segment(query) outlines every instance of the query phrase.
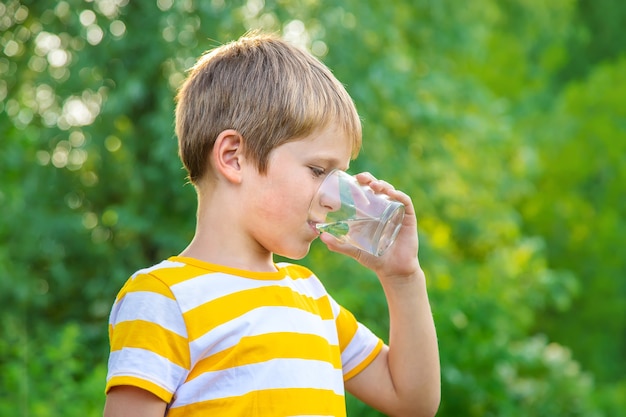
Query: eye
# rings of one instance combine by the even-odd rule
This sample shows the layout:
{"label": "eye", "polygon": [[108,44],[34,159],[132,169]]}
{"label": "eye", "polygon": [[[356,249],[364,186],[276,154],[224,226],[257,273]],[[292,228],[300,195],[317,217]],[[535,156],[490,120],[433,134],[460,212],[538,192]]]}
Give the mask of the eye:
{"label": "eye", "polygon": [[312,172],[314,177],[316,177],[316,178],[321,176],[324,175],[325,171],[325,169],[318,167],[314,166],[310,166],[309,168]]}

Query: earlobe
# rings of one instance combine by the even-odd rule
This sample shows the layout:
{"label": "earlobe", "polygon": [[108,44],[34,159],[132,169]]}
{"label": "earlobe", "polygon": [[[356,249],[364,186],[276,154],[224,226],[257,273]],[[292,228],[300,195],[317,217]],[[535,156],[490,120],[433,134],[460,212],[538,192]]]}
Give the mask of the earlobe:
{"label": "earlobe", "polygon": [[229,181],[240,184],[242,172],[241,166],[243,161],[243,138],[240,133],[232,129],[228,129],[220,133],[215,141],[212,153],[213,165],[218,173]]}

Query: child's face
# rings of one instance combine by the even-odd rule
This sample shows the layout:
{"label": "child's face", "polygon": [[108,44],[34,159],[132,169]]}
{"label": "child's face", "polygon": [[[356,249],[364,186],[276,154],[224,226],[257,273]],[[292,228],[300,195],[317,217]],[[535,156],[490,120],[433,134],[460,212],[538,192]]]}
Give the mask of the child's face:
{"label": "child's face", "polygon": [[249,175],[246,190],[246,203],[250,206],[246,211],[251,214],[246,220],[246,230],[259,246],[268,251],[293,259],[300,259],[307,254],[311,243],[318,235],[317,229],[308,220],[308,210],[314,194],[327,173],[334,169],[347,170],[352,152],[351,142],[336,125],[332,124],[304,139],[292,141],[282,145],[272,151],[269,158],[267,173],[263,175]]}

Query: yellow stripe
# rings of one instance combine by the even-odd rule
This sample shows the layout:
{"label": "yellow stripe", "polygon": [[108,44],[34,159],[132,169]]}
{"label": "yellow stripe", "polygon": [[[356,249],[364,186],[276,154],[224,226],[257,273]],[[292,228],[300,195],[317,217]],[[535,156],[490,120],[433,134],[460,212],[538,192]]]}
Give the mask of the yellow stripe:
{"label": "yellow stripe", "polygon": [[234,367],[263,362],[278,358],[292,358],[317,360],[330,363],[336,369],[341,369],[341,358],[338,346],[330,345],[326,339],[317,335],[293,333],[273,333],[256,336],[244,337],[237,345],[211,356],[203,359],[196,364],[186,380],[191,380],[205,372],[222,370]]}
{"label": "yellow stripe", "polygon": [[119,293],[117,299],[119,301],[127,294],[131,292],[147,291],[156,293],[162,295],[171,299],[175,298],[170,290],[162,281],[151,275],[138,275],[133,279],[129,279]]}
{"label": "yellow stripe", "polygon": [[155,353],[168,359],[172,362],[179,366],[189,369],[190,365],[188,339],[170,331],[154,323],[140,320],[133,320],[119,323],[114,326],[111,331],[111,351],[115,351],[120,350],[125,347],[134,348],[141,348]]}
{"label": "yellow stripe", "polygon": [[140,378],[129,376],[117,376],[111,378],[106,385],[105,393],[109,393],[110,389],[116,386],[134,386],[145,390],[155,395],[167,403],[171,401],[173,394],[158,385]]}
{"label": "yellow stripe", "polygon": [[334,319],[328,298],[324,297],[316,300],[299,294],[286,287],[271,286],[251,289],[237,292],[217,299],[184,313],[185,322],[187,323],[189,339],[193,341],[219,325],[230,321],[256,308],[278,306],[296,308],[319,315],[324,320]]}
{"label": "yellow stripe", "polygon": [[353,315],[349,311],[342,307],[341,306],[340,312],[336,320],[339,339],[339,345],[342,352],[343,352],[350,342],[356,333],[358,328],[357,322]]}
{"label": "yellow stripe", "polygon": [[254,417],[279,416],[310,415],[325,415],[339,417],[346,417],[345,397],[328,390],[302,389],[273,389],[252,392],[245,395],[201,402],[196,403],[181,407],[169,409],[168,417],[177,417],[193,415],[203,415],[219,417],[243,416]]}
{"label": "yellow stripe", "polygon": [[[182,280],[209,273],[221,273],[233,275],[240,277],[263,280],[278,280],[288,276],[292,279],[305,279],[311,277],[313,274],[309,269],[303,266],[295,264],[282,265],[276,272],[259,272],[244,270],[205,262],[192,258],[176,256],[168,258],[168,261],[183,263],[187,266],[180,268],[174,268],[160,269],[154,272],[160,276],[167,277],[168,283],[173,284]],[[169,279],[179,279],[179,281],[169,281]],[[175,276],[180,273],[180,278]],[[173,275],[169,275],[170,270]],[[168,275],[163,275],[164,271]]]}
{"label": "yellow stripe", "polygon": [[290,264],[290,265],[282,267],[287,270],[287,274],[293,279],[305,279],[310,277],[313,275],[311,271],[305,267],[298,265],[294,264]]}
{"label": "yellow stripe", "polygon": [[[153,274],[169,286],[172,286],[185,281],[208,273],[212,273],[213,271],[200,270],[192,265],[185,264],[184,266],[179,266],[159,269],[151,272]],[[175,262],[180,262],[182,261],[171,258],[169,259]]]}
{"label": "yellow stripe", "polygon": [[217,273],[227,274],[246,278],[262,280],[279,280],[285,277],[285,269],[282,268],[274,272],[258,272],[245,270],[204,262],[194,258],[183,257],[175,256],[168,259],[174,262],[181,262],[187,265],[185,268],[190,268],[193,273],[193,277],[206,274]]}

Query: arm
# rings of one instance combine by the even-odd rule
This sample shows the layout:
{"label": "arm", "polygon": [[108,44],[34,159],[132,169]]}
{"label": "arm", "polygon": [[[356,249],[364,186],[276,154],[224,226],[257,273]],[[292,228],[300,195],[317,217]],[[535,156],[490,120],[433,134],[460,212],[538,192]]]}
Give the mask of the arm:
{"label": "arm", "polygon": [[428,298],[425,278],[417,257],[418,246],[417,223],[412,202],[406,194],[395,190],[389,184],[375,180],[370,174],[359,174],[357,177],[361,183],[369,185],[374,191],[384,193],[406,205],[406,210],[402,228],[393,246],[381,257],[372,256],[335,240],[332,236],[325,234],[321,237],[331,250],[354,257],[363,265],[375,271],[381,283],[389,306],[390,324],[389,346],[385,346],[375,360],[361,372],[346,382],[346,389],[361,400],[391,416],[433,416],[438,409],[440,398],[440,367],[436,333]]}
{"label": "arm", "polygon": [[162,400],[153,394],[140,388],[129,386],[118,386],[112,388],[107,395],[104,411],[104,417],[164,417],[167,404]]}
{"label": "arm", "polygon": [[439,361],[435,330],[427,298],[424,276],[420,274],[393,288],[385,288],[390,314],[390,327],[389,346],[385,346],[373,362],[360,373],[346,382],[346,389],[361,400],[391,416],[434,416],[439,405],[440,394]]}

